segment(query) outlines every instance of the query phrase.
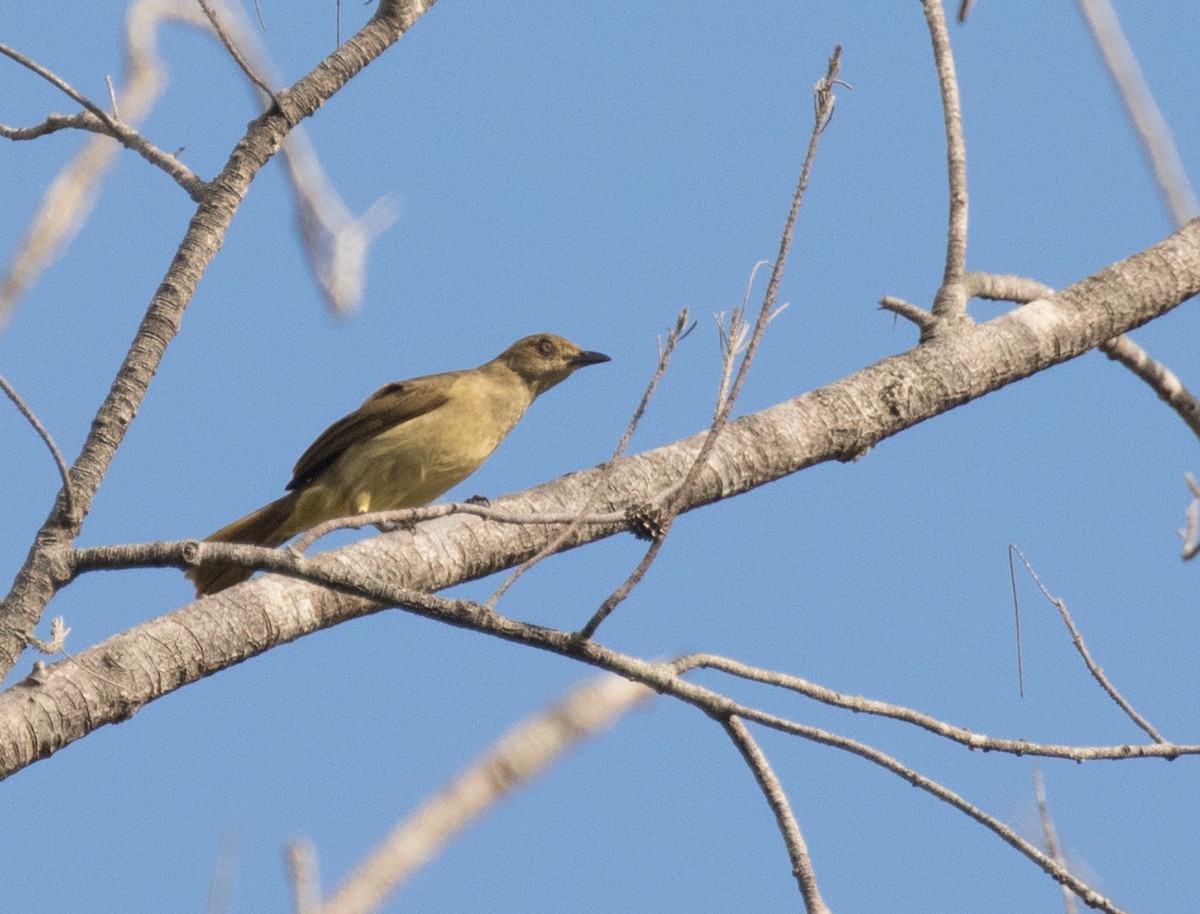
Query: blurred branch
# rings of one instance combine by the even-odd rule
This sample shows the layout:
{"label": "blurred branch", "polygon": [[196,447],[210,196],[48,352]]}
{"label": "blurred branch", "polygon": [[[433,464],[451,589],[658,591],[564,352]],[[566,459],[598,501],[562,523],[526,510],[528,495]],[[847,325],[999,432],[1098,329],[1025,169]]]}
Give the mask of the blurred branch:
{"label": "blurred branch", "polygon": [[361,216],[353,215],[328,180],[305,131],[294,131],[287,139],[281,151],[285,171],[292,188],[297,208],[297,223],[311,270],[325,298],[327,306],[337,315],[348,315],[357,310],[364,296],[366,277],[366,259],[371,243],[395,221],[396,213],[388,199],[375,200]]}
{"label": "blurred branch", "polygon": [[0,608],[0,673],[8,673],[24,650],[44,608],[63,581],[62,554],[78,534],[82,523],[170,342],[174,337],[199,281],[218,250],[225,233],[258,171],[271,159],[286,136],[379,55],[389,48],[432,3],[405,3],[398,0],[381,0],[375,14],[362,29],[293,87],[279,94],[280,104],[252,122],[192,218],[179,248],[148,308],[106,398],[98,410],[82,450],[71,471],[78,520],[63,524],[64,511],[57,505],[40,531],[8,597]]}
{"label": "blurred branch", "polygon": [[320,909],[318,863],[315,847],[307,840],[292,841],[286,850],[285,857],[292,889],[295,914],[318,914]]}
{"label": "blurred branch", "polygon": [[1174,218],[1176,225],[1181,225],[1200,213],[1200,204],[1190,183],[1165,119],[1157,105],[1132,48],[1125,37],[1114,9],[1108,0],[1078,0],[1079,7],[1088,25],[1104,63],[1117,89],[1143,151],[1148,160],[1164,205]]}
{"label": "blurred branch", "polygon": [[[1065,860],[1061,851],[1052,817],[1049,812],[1042,775],[1039,768],[1034,764],[1033,769],[1033,779],[1036,802],[1047,852],[1049,856],[1061,865],[1065,866]],[[1063,884],[1060,888],[1063,896],[1065,914],[1077,914],[1076,896]]]}
{"label": "blurred branch", "polygon": [[[321,589],[301,601],[286,599],[259,604],[245,598],[256,588],[242,584],[237,601],[218,595],[132,629],[80,654],[75,664],[59,663],[41,670],[36,678],[0,694],[0,775],[7,775],[46,753],[44,747],[58,748],[104,722],[115,713],[122,719],[154,697],[178,687],[180,676],[164,677],[160,670],[177,667],[193,676],[204,675],[205,666],[223,667],[320,628],[394,605],[416,614],[587,663],[676,698],[722,720],[736,716],[788,734],[855,754],[897,775],[978,821],[1093,906],[1116,913],[1114,905],[1006,826],[950,790],[866,744],[734,702],[725,695],[686,680],[682,674],[699,665],[693,657],[674,664],[651,663],[577,638],[573,633],[507,619],[471,601],[446,599],[395,585],[354,564],[295,559],[295,571],[320,582],[323,587],[351,593],[367,605],[358,606]],[[1161,757],[1200,754],[1200,747],[1156,743],[1148,746],[1067,747],[973,737],[971,747],[1075,759]],[[212,628],[203,620],[214,610],[220,620]],[[162,667],[154,662],[159,651],[172,659]],[[92,669],[104,669],[116,679],[96,677]],[[771,674],[781,684],[788,685],[791,677]],[[207,631],[220,632],[219,641],[202,636]],[[138,664],[122,663],[125,657],[139,657]]]}
{"label": "blurred branch", "polygon": [[[116,92],[111,116],[35,63],[8,49],[10,56],[52,81],[85,105],[85,111],[70,116],[52,115],[31,127],[0,127],[0,136],[15,140],[32,140],[63,129],[80,129],[116,139],[170,175],[197,203],[209,186],[179,160],[142,137],[133,126],[150,112],[166,80],[166,69],[157,52],[157,30],[164,22],[176,22],[217,35],[249,79],[271,99],[277,97],[257,71],[271,69],[237,8],[205,0],[203,11],[191,0],[135,0],[127,15],[125,39],[126,85],[119,102],[128,122],[117,117]],[[331,308],[340,313],[354,311],[361,299],[367,246],[393,219],[386,203],[377,202],[361,217],[353,217],[329,185],[311,148],[297,127],[283,148],[284,164],[298,204],[298,220],[312,270]],[[114,162],[117,148],[99,137],[90,141],[60,173],[45,194],[35,216],[0,279],[0,323],[41,272],[56,259],[83,224],[95,201],[101,181]]]}
{"label": "blurred branch", "polygon": [[[1200,207],[1167,124],[1146,81],[1135,54],[1123,32],[1115,11],[1109,0],[1079,0],[1079,6],[1107,69],[1116,87],[1143,152],[1148,160],[1162,201],[1178,227],[1200,213]],[[1172,372],[1147,354],[1128,337],[1119,337],[1100,346],[1108,356],[1124,365],[1149,384],[1163,401],[1172,407],[1195,434],[1200,438],[1200,404]]]}
{"label": "blurred branch", "polygon": [[599,735],[632,708],[654,696],[651,689],[612,675],[573,688],[561,701],[512,727],[494,746],[429,799],[405,821],[400,823],[342,882],[327,901],[310,907],[311,914],[359,914],[380,909],[387,896],[487,811],[556,762],[582,740]]}
{"label": "blurred branch", "polygon": [[1189,472],[1185,478],[1193,499],[1186,510],[1186,529],[1178,532],[1183,541],[1183,547],[1181,557],[1185,562],[1194,558],[1200,551],[1200,485]]}
{"label": "blurred branch", "polygon": [[[4,322],[21,296],[59,255],[88,217],[95,202],[101,180],[114,163],[118,148],[106,139],[112,135],[104,125],[104,119],[87,110],[74,118],[82,129],[105,133],[88,141],[47,188],[34,217],[0,277],[0,323]],[[130,131],[151,110],[166,80],[157,54],[156,31],[159,19],[172,19],[197,25],[204,23],[199,11],[191,0],[138,0],[128,9],[125,36],[126,84],[120,98],[120,108]],[[203,184],[174,158],[164,154],[154,163],[164,168],[174,162],[181,168],[174,176],[196,200]],[[23,131],[29,136],[39,136],[67,126],[53,115],[40,125]]]}

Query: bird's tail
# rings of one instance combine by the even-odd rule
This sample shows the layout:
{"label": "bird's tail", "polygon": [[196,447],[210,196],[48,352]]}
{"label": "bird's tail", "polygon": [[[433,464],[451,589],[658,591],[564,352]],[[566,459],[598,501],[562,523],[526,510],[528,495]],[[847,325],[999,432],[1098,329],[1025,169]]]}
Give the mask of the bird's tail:
{"label": "bird's tail", "polygon": [[[237,543],[273,547],[280,545],[292,535],[287,526],[295,507],[298,496],[298,492],[293,492],[229,524],[207,537],[205,541],[214,542]],[[187,576],[193,581],[198,597],[215,593],[248,579],[254,570],[240,566],[216,563],[207,563],[188,571]]]}

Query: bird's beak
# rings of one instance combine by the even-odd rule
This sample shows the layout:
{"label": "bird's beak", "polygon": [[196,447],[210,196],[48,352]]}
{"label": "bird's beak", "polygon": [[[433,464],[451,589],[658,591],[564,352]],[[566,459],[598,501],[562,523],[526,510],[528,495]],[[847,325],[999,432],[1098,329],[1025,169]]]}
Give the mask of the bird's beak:
{"label": "bird's beak", "polygon": [[611,361],[610,357],[602,353],[593,351],[582,351],[570,358],[570,364],[575,368]]}

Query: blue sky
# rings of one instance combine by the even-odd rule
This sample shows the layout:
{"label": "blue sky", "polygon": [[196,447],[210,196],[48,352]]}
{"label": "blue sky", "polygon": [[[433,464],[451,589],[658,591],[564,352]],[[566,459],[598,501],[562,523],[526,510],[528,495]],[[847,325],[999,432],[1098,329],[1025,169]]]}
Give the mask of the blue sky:
{"label": "blue sky", "polygon": [[[87,521],[81,545],[200,536],[278,495],[311,438],[386,381],[484,362],[523,334],[552,330],[614,357],[547,394],[485,467],[450,497],[511,492],[606,458],[654,369],[657,339],[686,305],[698,318],[633,444],[640,451],[704,428],[720,371],[711,313],[737,305],[754,262],[773,256],[811,121],[810,88],[839,42],[847,83],[819,156],[780,298],[790,306],[771,326],[737,412],[750,412],[837,379],[915,342],[914,330],[875,308],[884,293],[927,304],[941,276],[946,202],[941,114],[920,5],[756,2],[744,4],[442,3],[307,125],[328,175],[355,212],[386,196],[399,217],[372,250],[364,305],[352,320],[329,316],[305,267],[279,165],[262,172],[202,284]],[[1097,745],[1141,739],[1084,670],[1053,610],[1022,580],[1025,696],[1017,694],[1006,545],[1016,542],[1073,613],[1098,661],[1138,708],[1176,742],[1197,742],[1195,568],[1177,559],[1187,471],[1200,471],[1195,439],[1140,381],[1095,352],[898,435],[852,465],[823,466],[681,519],[647,580],[600,631],[605,644],[654,659],[701,649],[792,672],[833,688],[905,704],[990,735]],[[313,840],[329,887],[400,817],[509,727],[591,673],[571,663],[390,611],[308,638],[182,690],[0,785],[0,814],[12,834],[0,870],[7,908],[62,911],[197,910],[222,840],[237,844],[232,912],[287,910],[282,845],[297,835]],[[713,722],[664,700],[632,715],[504,805],[420,874],[388,911],[793,910],[799,899],[773,821],[737,753]],[[1119,104],[1072,3],[980,3],[968,27],[951,26],[963,96],[971,196],[970,268],[1027,275],[1059,288],[1160,239],[1172,230]],[[1054,910],[1058,887],[991,835],[888,773],[834,751],[765,732],[760,737],[789,794],[834,911]],[[75,244],[38,282],[0,335],[0,367],[73,458],[194,207],[176,185],[134,155],[124,154]],[[1172,763],[1041,763],[1059,835],[1078,871],[1127,910],[1186,911],[1199,890],[1194,759]],[[205,177],[214,175],[256,108],[225,52],[198,33],[168,27],[159,39],[171,84],[142,131]],[[705,676],[747,699],[880,746],[1036,838],[1030,760],[968,753],[921,734]],[[98,99],[121,70],[119,9],[44,1],[0,21],[0,37]],[[1173,1],[1118,9],[1191,174],[1200,158],[1195,4]],[[500,609],[518,618],[576,628],[637,561],[643,546],[621,536],[545,563],[509,593]],[[181,574],[159,570],[89,576],[55,600],[76,651],[191,599]],[[11,580],[58,487],[52,463],[14,410],[0,410],[7,485],[0,496],[0,571]],[[15,245],[45,186],[81,141],[66,133],[0,149],[0,252]],[[308,71],[333,46],[333,3],[266,3],[263,42],[288,82]],[[1200,318],[1188,304],[1134,336],[1192,385]],[[0,62],[0,122],[27,124],[72,105],[26,71]],[[346,30],[371,11],[344,4]],[[973,302],[979,320],[1005,306]],[[486,596],[495,580],[459,589]]]}

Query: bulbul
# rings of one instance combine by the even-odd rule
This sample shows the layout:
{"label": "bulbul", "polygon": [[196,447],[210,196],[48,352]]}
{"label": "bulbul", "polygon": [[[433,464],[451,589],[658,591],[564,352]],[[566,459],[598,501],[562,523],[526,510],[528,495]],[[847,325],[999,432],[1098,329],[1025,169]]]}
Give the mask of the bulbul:
{"label": "bulbul", "polygon": [[[207,541],[252,544],[273,547],[325,520],[367,512],[420,506],[437,497],[476,471],[510,432],[536,398],[583,366],[609,361],[607,354],[583,350],[565,338],[548,333],[522,338],[492,360],[476,368],[431,375],[387,384],[367,399],[361,407],[328,427],[297,461],[285,496],[214,532]],[[238,566],[208,564],[188,571],[199,595],[212,594],[249,578],[253,571]]]}

